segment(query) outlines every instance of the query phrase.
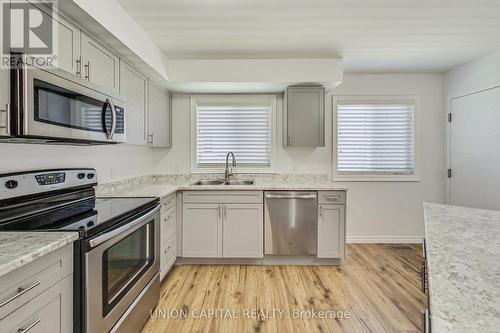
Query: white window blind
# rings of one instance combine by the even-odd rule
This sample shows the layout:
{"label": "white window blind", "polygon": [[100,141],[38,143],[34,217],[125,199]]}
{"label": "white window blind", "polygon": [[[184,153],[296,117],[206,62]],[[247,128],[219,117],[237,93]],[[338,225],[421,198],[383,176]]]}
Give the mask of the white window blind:
{"label": "white window blind", "polygon": [[338,108],[338,174],[397,174],[408,175],[414,173],[414,168],[413,119],[414,105],[409,103],[350,103],[339,101]]}
{"label": "white window blind", "polygon": [[238,165],[255,166],[270,166],[271,160],[271,106],[196,106],[197,124],[197,164],[199,167],[224,164],[227,152],[234,152]]}

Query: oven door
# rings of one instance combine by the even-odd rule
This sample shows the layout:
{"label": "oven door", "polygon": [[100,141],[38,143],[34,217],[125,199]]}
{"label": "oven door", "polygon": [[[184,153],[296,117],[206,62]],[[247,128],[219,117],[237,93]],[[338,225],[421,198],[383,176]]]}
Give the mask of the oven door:
{"label": "oven door", "polygon": [[45,70],[27,66],[17,70],[14,81],[16,94],[15,108],[17,112],[18,126],[16,135],[21,136],[39,138],[52,138],[71,141],[89,141],[111,143],[126,142],[125,125],[125,104],[120,97],[83,79],[74,76],[57,69]]}
{"label": "oven door", "polygon": [[136,300],[147,285],[159,273],[159,236],[160,206],[157,207],[143,216],[113,230],[89,240],[87,244],[90,249],[85,255],[86,272],[85,277],[85,332],[109,332]]}

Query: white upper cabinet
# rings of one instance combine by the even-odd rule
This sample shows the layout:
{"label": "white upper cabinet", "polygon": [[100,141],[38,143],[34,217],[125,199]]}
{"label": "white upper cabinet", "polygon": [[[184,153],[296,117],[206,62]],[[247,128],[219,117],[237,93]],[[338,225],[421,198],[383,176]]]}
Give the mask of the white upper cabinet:
{"label": "white upper cabinet", "polygon": [[171,97],[168,92],[149,80],[149,115],[148,113],[149,121],[149,145],[152,147],[171,147],[172,143],[171,122],[172,122],[171,103]]}
{"label": "white upper cabinet", "polygon": [[82,43],[81,53],[82,55],[82,74],[84,78],[102,87],[117,91],[119,90],[119,57],[105,47],[95,39],[83,32],[82,33],[81,37]]}
{"label": "white upper cabinet", "polygon": [[263,204],[225,204],[223,207],[223,258],[263,258]]}
{"label": "white upper cabinet", "polygon": [[58,50],[57,59],[58,67],[70,73],[80,76],[82,68],[80,46],[81,48],[81,30],[61,15],[58,15],[57,21],[58,25]]}
{"label": "white upper cabinet", "polygon": [[7,135],[7,120],[8,116],[7,115],[10,99],[9,92],[10,94],[9,74],[9,70],[2,68],[0,71],[0,136]]}
{"label": "white upper cabinet", "polygon": [[285,105],[283,115],[283,147],[324,147],[325,143],[324,134],[324,88],[321,86],[293,86],[287,88],[285,95]]}
{"label": "white upper cabinet", "polygon": [[137,71],[132,67],[123,61],[120,61],[120,94],[126,98],[126,130],[127,144],[140,145],[147,145],[148,127],[147,105],[148,101],[148,79]]}

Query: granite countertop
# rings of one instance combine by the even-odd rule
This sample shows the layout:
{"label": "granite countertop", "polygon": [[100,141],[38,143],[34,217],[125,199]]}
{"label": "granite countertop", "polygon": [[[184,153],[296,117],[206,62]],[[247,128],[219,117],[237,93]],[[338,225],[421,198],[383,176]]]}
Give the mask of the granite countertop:
{"label": "granite countertop", "polygon": [[116,196],[139,197],[147,196],[162,197],[166,196],[179,190],[261,190],[259,191],[266,190],[346,190],[348,189],[330,181],[320,182],[275,182],[271,183],[267,182],[260,182],[256,181],[254,185],[192,185],[192,183],[187,183],[174,185],[170,184],[155,184],[139,185],[126,189],[102,193],[99,195],[108,196]]}
{"label": "granite countertop", "polygon": [[429,280],[430,305],[432,332],[436,333],[485,332],[498,332],[500,325],[500,212],[431,203],[424,203],[426,245]]}
{"label": "granite countertop", "polygon": [[78,233],[72,232],[0,232],[0,276],[2,276],[60,248],[73,242],[78,239]]}

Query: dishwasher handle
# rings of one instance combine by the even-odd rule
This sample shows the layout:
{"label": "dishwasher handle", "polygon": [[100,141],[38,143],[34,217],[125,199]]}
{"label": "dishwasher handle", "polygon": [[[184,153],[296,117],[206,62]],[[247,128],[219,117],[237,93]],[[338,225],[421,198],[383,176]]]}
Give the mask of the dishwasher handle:
{"label": "dishwasher handle", "polygon": [[272,194],[266,193],[265,196],[266,199],[316,199],[317,197],[316,193],[302,194]]}

